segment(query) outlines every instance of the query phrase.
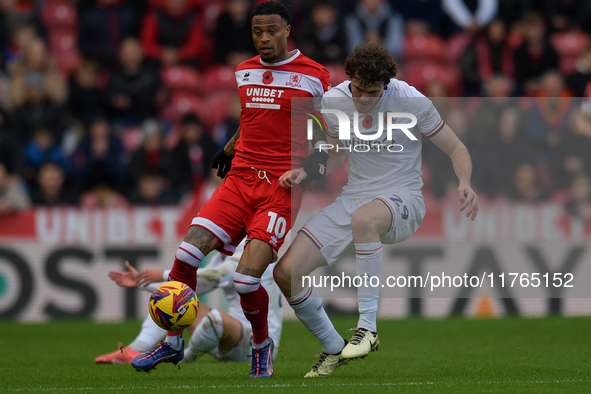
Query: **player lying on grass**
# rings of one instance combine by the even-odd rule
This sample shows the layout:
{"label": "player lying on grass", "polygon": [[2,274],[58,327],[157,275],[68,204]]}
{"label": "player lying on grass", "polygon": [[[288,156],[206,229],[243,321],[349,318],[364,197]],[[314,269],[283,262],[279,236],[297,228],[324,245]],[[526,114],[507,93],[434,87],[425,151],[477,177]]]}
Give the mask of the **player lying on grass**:
{"label": "player lying on grass", "polygon": [[[394,142],[403,148],[394,153],[388,150],[356,137],[352,130],[346,145],[339,138],[339,123],[336,115],[326,114],[328,144],[341,147],[339,151],[332,149],[327,157],[327,173],[333,170],[349,156],[349,179],[340,196],[330,205],[311,218],[299,231],[290,248],[277,264],[273,275],[298,317],[322,345],[323,351],[318,362],[305,377],[329,376],[334,369],[352,359],[364,357],[378,348],[377,319],[379,287],[358,287],[358,302],[359,320],[349,343],[337,332],[325,312],[317,289],[302,284],[302,276],[308,275],[318,267],[333,264],[350,252],[355,251],[358,276],[380,277],[383,263],[382,245],[402,242],[417,231],[426,213],[422,195],[421,158],[421,137],[427,137],[449,156],[459,181],[458,193],[461,207],[473,221],[478,211],[478,197],[472,189],[470,183],[472,165],[467,149],[443,120],[429,99],[408,84],[395,78],[397,66],[389,52],[372,43],[358,46],[346,59],[345,70],[351,79],[331,89],[322,98],[322,109],[340,109],[352,119],[355,112],[359,113],[359,129],[369,135],[376,135],[382,117],[389,112],[411,114],[417,119],[416,126],[407,128],[414,138],[395,128],[392,132],[392,141],[378,141],[386,145]],[[282,186],[289,188],[299,184],[307,178],[305,161],[303,168],[286,172],[279,180]],[[341,148],[354,142],[367,143],[371,148],[364,153],[350,152]],[[317,149],[311,158],[319,154]]]}
{"label": "player lying on grass", "polygon": [[[223,254],[217,253],[206,267],[197,272],[198,284],[196,291],[197,296],[206,294],[217,288],[222,289],[228,302],[229,308],[228,313],[215,309],[211,309],[200,301],[198,316],[194,323],[188,328],[191,338],[189,346],[185,348],[183,362],[195,360],[199,355],[209,353],[219,360],[228,361],[250,361],[252,333],[250,322],[245,318],[240,303],[240,298],[234,287],[232,277],[243,251],[244,244],[240,244],[233,256],[225,258]],[[167,332],[155,324],[149,314],[142,324],[140,333],[131,344],[120,350],[95,358],[95,363],[113,363],[118,364],[129,363],[140,354],[151,349],[166,336]],[[133,266],[126,263],[127,271],[122,272],[114,271],[109,273],[109,277],[120,286],[130,288],[138,288],[151,292],[167,278],[169,272],[156,269],[148,269],[138,273]],[[279,289],[274,282],[272,275],[273,265],[263,274],[262,281],[269,294],[269,312],[268,316],[269,334],[278,346],[282,329],[283,310],[281,306]],[[276,347],[273,357],[278,353]]]}

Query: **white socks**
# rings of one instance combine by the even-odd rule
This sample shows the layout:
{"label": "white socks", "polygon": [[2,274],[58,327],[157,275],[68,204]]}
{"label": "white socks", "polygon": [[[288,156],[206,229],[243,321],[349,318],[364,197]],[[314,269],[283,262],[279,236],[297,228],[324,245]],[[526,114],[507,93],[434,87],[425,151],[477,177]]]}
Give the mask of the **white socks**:
{"label": "white socks", "polygon": [[301,292],[294,296],[286,298],[298,318],[306,327],[320,342],[325,353],[335,355],[340,353],[345,344],[343,339],[334,327],[327,315],[323,307],[321,299],[316,288],[305,287]]}
{"label": "white socks", "polygon": [[142,324],[141,330],[139,334],[129,346],[131,350],[136,351],[144,352],[149,350],[163,338],[168,332],[155,324],[149,314]]}
{"label": "white socks", "polygon": [[199,355],[207,353],[218,346],[223,334],[223,322],[222,317],[219,311],[213,308],[202,320],[193,333],[189,345],[185,351],[185,357],[188,361],[196,359]]}
{"label": "white socks", "polygon": [[171,347],[176,350],[182,350],[184,346],[184,342],[182,332],[181,334],[173,336],[167,336],[166,338],[166,342],[168,342]]}
{"label": "white socks", "polygon": [[198,268],[200,264],[204,257],[204,255],[200,249],[189,243],[183,241],[177,250],[175,257],[179,260],[194,267]]}
{"label": "white socks", "polygon": [[[357,266],[357,274],[364,278],[363,284],[367,283],[367,286],[362,286],[358,288],[358,306],[359,314],[358,328],[364,328],[372,332],[377,332],[377,315],[379,296],[383,259],[383,251],[381,242],[372,242],[370,243],[355,243]],[[372,277],[376,277],[380,280],[372,279]]]}

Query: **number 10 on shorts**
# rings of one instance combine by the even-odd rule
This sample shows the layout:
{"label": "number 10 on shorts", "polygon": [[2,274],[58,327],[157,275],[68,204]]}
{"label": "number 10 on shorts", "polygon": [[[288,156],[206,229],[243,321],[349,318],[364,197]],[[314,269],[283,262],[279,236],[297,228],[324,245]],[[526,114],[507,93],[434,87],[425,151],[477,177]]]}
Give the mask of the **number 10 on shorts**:
{"label": "number 10 on shorts", "polygon": [[267,232],[272,234],[274,233],[277,238],[280,239],[285,235],[286,229],[286,220],[282,217],[278,217],[278,214],[274,212],[268,212],[268,216],[270,217],[269,223],[267,228]]}

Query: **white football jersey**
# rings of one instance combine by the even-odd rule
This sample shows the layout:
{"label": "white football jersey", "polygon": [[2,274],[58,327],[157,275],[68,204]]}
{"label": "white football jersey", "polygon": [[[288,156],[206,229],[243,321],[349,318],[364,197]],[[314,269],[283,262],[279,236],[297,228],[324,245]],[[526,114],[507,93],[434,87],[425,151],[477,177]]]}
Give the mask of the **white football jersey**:
{"label": "white football jersey", "polygon": [[[346,113],[350,119],[350,140],[344,142],[345,147],[350,146],[348,150],[349,164],[349,174],[348,181],[341,195],[362,198],[376,196],[385,191],[402,189],[414,193],[420,193],[423,186],[421,168],[421,136],[431,137],[437,134],[444,126],[443,120],[431,101],[415,88],[393,77],[376,105],[367,113],[360,113],[358,117],[358,132],[364,135],[375,135],[381,122],[384,133],[376,140],[362,140],[355,135],[353,127],[353,114],[357,112],[350,87],[350,81],[346,81],[328,91],[322,98],[322,109],[337,109]],[[392,130],[392,140],[387,140],[387,128],[386,113],[407,113],[416,116],[416,125],[407,131],[417,139],[413,141],[402,129],[396,128]],[[336,115],[323,113],[328,127],[327,133],[334,138],[339,138],[339,123]],[[393,124],[411,123],[411,119],[400,115],[394,117]]]}

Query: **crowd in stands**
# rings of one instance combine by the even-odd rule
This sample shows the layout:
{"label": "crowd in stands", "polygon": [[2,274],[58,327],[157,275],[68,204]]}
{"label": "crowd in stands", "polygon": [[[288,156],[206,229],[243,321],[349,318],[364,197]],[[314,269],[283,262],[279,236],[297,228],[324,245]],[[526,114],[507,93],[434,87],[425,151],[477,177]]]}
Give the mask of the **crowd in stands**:
{"label": "crowd in stands", "polygon": [[[35,205],[74,205],[100,207],[180,203],[206,182],[219,182],[208,167],[213,154],[225,144],[238,127],[240,108],[234,75],[236,65],[255,55],[250,29],[249,13],[256,0],[1,0],[0,11],[0,213]],[[388,48],[399,64],[399,77],[432,98],[445,119],[468,146],[474,162],[473,184],[484,198],[523,201],[559,201],[586,218],[591,218],[588,206],[591,199],[591,127],[575,127],[579,100],[591,78],[591,1],[574,0],[287,0],[293,15],[289,45],[329,68],[333,86],[347,79],[342,67],[347,54],[358,44],[371,41]],[[455,177],[447,158],[429,142],[424,141],[424,193],[437,201],[454,192]]]}

